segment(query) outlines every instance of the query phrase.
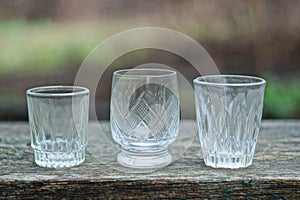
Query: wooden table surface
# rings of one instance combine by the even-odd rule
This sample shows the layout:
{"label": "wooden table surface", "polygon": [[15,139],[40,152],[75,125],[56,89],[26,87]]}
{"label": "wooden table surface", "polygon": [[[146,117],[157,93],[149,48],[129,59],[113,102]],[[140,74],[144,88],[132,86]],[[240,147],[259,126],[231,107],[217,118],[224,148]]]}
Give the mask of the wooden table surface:
{"label": "wooden table surface", "polygon": [[183,120],[181,124],[180,134],[175,143],[170,146],[170,152],[173,156],[174,162],[170,165],[162,169],[154,171],[143,171],[131,170],[120,166],[116,161],[116,157],[120,150],[119,146],[112,142],[108,122],[91,122],[89,130],[89,143],[85,162],[79,166],[65,169],[50,169],[38,167],[34,162],[33,151],[30,145],[29,125],[25,122],[0,122],[0,198],[17,198],[21,199],[30,198],[59,198],[82,199],[90,198],[133,199],[169,199],[205,198],[214,199],[218,198],[227,199],[239,198],[252,199],[262,198],[267,199],[300,199],[300,120],[268,120],[263,122],[259,137],[253,164],[249,168],[230,170],[232,169],[217,169],[206,167],[202,158],[199,141],[196,132],[196,121]]}

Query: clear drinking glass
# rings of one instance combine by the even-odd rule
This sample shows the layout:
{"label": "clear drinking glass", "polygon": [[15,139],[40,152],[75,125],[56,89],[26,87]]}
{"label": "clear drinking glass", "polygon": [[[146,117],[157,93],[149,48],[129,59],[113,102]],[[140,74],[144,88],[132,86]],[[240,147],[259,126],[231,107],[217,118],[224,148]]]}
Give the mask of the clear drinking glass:
{"label": "clear drinking glass", "polygon": [[31,137],[31,145],[34,150],[36,164],[43,167],[55,168],[76,166],[83,162],[85,158],[85,148],[87,144],[88,108],[89,110],[89,91],[87,88],[76,86],[45,86],[27,90],[28,113]]}
{"label": "clear drinking glass", "polygon": [[122,146],[122,151],[118,156],[118,162],[123,166],[135,168],[159,168],[167,165],[172,161],[172,157],[168,152],[168,145],[174,141],[178,135],[179,125],[179,115],[180,111],[179,104],[179,92],[178,88],[177,75],[175,71],[160,69],[131,69],[127,70],[120,70],[113,73],[112,91],[111,98],[111,127],[113,139]]}
{"label": "clear drinking glass", "polygon": [[235,168],[246,167],[252,164],[253,157],[261,123],[265,84],[265,80],[256,77],[235,75],[211,75],[207,76],[199,77],[194,80],[195,98],[198,128],[199,137],[205,164],[217,168]]}

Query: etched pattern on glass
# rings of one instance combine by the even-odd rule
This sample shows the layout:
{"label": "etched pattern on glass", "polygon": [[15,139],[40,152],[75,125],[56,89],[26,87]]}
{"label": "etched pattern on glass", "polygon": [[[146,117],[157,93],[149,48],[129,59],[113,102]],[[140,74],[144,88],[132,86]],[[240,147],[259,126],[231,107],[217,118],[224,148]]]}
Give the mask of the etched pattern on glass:
{"label": "etched pattern on glass", "polygon": [[[178,133],[179,125],[179,103],[176,95],[172,93],[172,91],[161,85],[152,83],[141,86],[131,93],[127,90],[122,96],[118,91],[113,92],[111,102],[111,118],[113,138],[124,147],[129,149],[138,151],[141,147],[143,151],[154,151],[164,149],[173,141],[174,141]],[[129,100],[125,97],[128,96]]]}
{"label": "etched pattern on glass", "polygon": [[252,162],[253,157],[261,123],[263,101],[264,87],[259,86],[245,87],[201,86],[197,86],[195,90],[196,105],[199,137],[203,155],[205,162],[208,166],[236,168],[249,166]]}

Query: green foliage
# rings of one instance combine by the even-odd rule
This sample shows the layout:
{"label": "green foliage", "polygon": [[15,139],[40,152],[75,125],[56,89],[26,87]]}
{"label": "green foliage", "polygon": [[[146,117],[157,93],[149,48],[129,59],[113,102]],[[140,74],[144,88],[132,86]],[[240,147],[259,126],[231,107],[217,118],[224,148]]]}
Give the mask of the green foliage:
{"label": "green foliage", "polygon": [[275,77],[269,77],[265,79],[267,80],[267,84],[265,93],[264,108],[264,117],[281,118],[296,118],[300,116],[300,79],[296,79],[285,81]]}
{"label": "green foliage", "polygon": [[[64,68],[69,67],[74,64],[79,65],[90,51],[100,42],[114,33],[134,27],[128,27],[128,24],[119,22],[120,24],[115,25],[106,22],[101,24],[94,23],[88,24],[87,22],[79,23],[81,22],[71,23],[67,22],[59,23],[46,20],[31,21],[17,20],[12,20],[8,21],[0,21],[0,78],[7,73],[34,73],[34,75],[38,73],[47,73]],[[282,80],[273,76],[266,76],[267,82],[264,105],[264,118],[300,118],[300,78],[287,81]],[[20,102],[12,101],[12,99],[17,99],[20,97],[8,97],[0,96],[0,110],[6,108],[19,108]],[[200,37],[194,26],[187,26],[187,31],[195,38]],[[113,53],[108,51],[101,55],[108,57]],[[200,35],[206,35],[204,28]],[[116,30],[116,27],[121,27],[121,30]]]}
{"label": "green foliage", "polygon": [[0,47],[1,51],[0,56],[0,74],[3,73],[19,71],[23,72],[46,73],[50,71],[56,70],[74,63],[81,63],[82,61],[97,43],[103,39],[103,35],[96,34],[92,28],[88,28],[82,27],[78,24],[73,26],[60,24],[49,21],[38,21],[30,22],[19,20],[13,21],[0,21]]}

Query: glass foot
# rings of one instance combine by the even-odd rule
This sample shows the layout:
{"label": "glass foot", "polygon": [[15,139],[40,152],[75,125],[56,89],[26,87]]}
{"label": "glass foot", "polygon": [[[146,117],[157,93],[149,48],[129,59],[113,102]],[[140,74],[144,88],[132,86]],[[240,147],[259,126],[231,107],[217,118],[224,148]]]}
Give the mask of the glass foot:
{"label": "glass foot", "polygon": [[121,153],[118,155],[117,159],[118,161],[122,166],[131,168],[148,169],[161,168],[166,166],[170,164],[172,160],[172,156],[169,154],[167,150],[162,151],[158,152],[131,152],[123,149]]}
{"label": "glass foot", "polygon": [[250,166],[252,163],[253,155],[234,155],[220,154],[218,155],[210,155],[204,156],[204,160],[206,165],[215,168],[228,168],[232,169],[243,168]]}
{"label": "glass foot", "polygon": [[36,164],[42,167],[53,168],[58,168],[71,167],[76,166],[84,162],[85,158],[85,148],[76,151],[68,152],[46,152],[39,150],[35,149],[35,160]]}

